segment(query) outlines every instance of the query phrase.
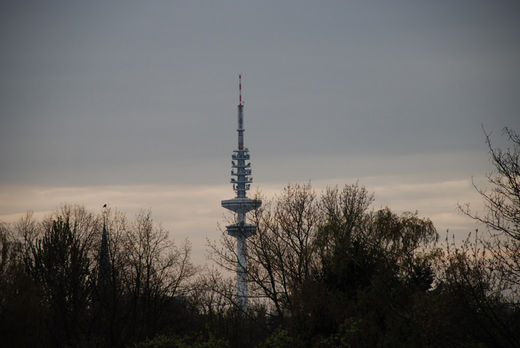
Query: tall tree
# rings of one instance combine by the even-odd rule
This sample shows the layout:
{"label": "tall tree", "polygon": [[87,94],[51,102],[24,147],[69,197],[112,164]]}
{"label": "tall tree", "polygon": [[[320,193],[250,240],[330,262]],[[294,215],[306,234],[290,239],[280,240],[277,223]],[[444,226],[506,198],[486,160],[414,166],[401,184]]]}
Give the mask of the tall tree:
{"label": "tall tree", "polygon": [[131,296],[131,321],[134,334],[138,337],[144,337],[161,328],[162,322],[166,314],[167,305],[171,299],[180,296],[185,296],[188,289],[188,281],[195,273],[196,269],[191,262],[191,246],[187,240],[178,248],[168,237],[168,232],[161,227],[154,224],[149,211],[141,211],[137,216],[134,226],[129,229],[125,241],[125,258],[126,264],[124,272],[126,291]]}
{"label": "tall tree", "polygon": [[42,238],[37,240],[31,247],[31,254],[25,257],[28,272],[40,286],[42,290],[42,299],[48,311],[48,323],[53,345],[57,346],[72,344],[83,338],[80,336],[85,332],[86,316],[89,300],[91,284],[90,261],[84,244],[80,237],[81,233],[76,229],[71,228],[70,221],[57,218],[44,232]]}

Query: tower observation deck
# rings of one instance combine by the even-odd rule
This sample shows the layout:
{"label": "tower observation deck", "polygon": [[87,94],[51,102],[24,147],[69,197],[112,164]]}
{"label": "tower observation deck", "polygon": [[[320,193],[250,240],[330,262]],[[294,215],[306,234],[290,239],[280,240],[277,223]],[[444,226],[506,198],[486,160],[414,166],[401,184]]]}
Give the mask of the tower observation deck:
{"label": "tower observation deck", "polygon": [[238,116],[238,149],[233,151],[232,158],[231,183],[236,194],[235,198],[221,201],[221,206],[237,214],[237,223],[226,226],[227,233],[237,239],[237,297],[238,305],[243,312],[247,313],[248,303],[247,264],[247,238],[256,233],[256,226],[251,224],[246,224],[246,213],[261,206],[261,200],[251,199],[246,196],[246,191],[250,189],[250,185],[252,182],[250,157],[248,149],[244,147],[243,106],[241,88],[241,75],[239,75],[239,93]]}

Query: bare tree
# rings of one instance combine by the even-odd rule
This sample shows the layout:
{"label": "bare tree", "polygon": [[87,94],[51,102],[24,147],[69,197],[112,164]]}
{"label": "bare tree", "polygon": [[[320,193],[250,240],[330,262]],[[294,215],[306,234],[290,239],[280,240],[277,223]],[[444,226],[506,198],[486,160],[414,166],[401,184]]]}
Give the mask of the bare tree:
{"label": "bare tree", "polygon": [[346,243],[350,243],[352,239],[365,234],[368,229],[367,225],[370,222],[369,209],[374,200],[374,195],[368,192],[364,187],[360,186],[357,184],[345,185],[341,190],[337,187],[327,188],[321,198],[320,205],[320,210],[324,218],[318,237],[319,250],[321,262],[325,262],[337,250],[345,249]]}
{"label": "bare tree", "polygon": [[[366,211],[373,199],[364,188],[355,185],[347,186],[341,191],[336,188],[329,188],[319,197],[309,184],[287,186],[279,197],[265,203],[262,207],[250,213],[249,219],[258,226],[257,233],[249,239],[248,262],[248,278],[251,284],[251,299],[267,300],[279,317],[283,318],[285,314],[293,310],[292,294],[303,287],[314,271],[320,268],[327,249],[332,251],[341,238],[338,225],[343,235],[347,235],[360,228],[361,221],[366,220]],[[236,266],[236,260],[234,240],[223,232],[219,243],[210,242],[211,256],[216,263],[225,269],[232,271]]]}
{"label": "bare tree", "polygon": [[[480,187],[474,184],[475,189],[480,195],[484,203],[484,213],[474,212],[468,204],[459,206],[460,211],[471,218],[483,224],[487,229],[486,233],[481,233],[482,238],[478,240],[487,254],[486,258],[494,277],[500,272],[502,288],[520,289],[520,148],[520,136],[513,130],[509,128],[504,128],[503,132],[510,144],[506,149],[497,148],[492,145],[490,134],[485,133],[491,161],[494,167],[493,171],[487,175],[488,187]],[[517,291],[507,292],[502,293],[508,295],[517,294]],[[516,302],[518,298],[510,300]]]}
{"label": "bare tree", "polygon": [[476,231],[473,241],[466,240],[462,246],[448,248],[448,253],[445,279],[459,288],[468,302],[480,313],[487,318],[489,325],[508,346],[520,346],[520,338],[510,324],[515,319],[510,315],[518,310],[520,283],[520,136],[513,130],[505,127],[503,131],[510,145],[505,149],[495,147],[492,143],[490,134],[484,131],[492,165],[495,169],[487,175],[487,187],[481,187],[474,184],[475,189],[479,194],[484,204],[484,212],[474,211],[469,204],[459,205],[459,211],[485,226],[484,231]]}
{"label": "bare tree", "polygon": [[150,211],[141,211],[137,216],[135,222],[127,232],[125,240],[125,259],[124,280],[127,293],[132,297],[132,321],[137,328],[139,321],[145,321],[143,335],[149,328],[154,328],[164,313],[164,302],[176,296],[184,296],[189,288],[188,280],[195,274],[196,269],[191,262],[190,258],[191,252],[191,244],[186,240],[179,248],[169,239],[167,231],[153,223]]}
{"label": "bare tree", "polygon": [[30,247],[30,254],[25,257],[25,265],[28,273],[40,287],[42,291],[41,301],[48,310],[48,328],[53,340],[53,344],[58,345],[64,342],[71,344],[77,340],[86,322],[86,312],[88,307],[92,279],[91,274],[91,265],[86,244],[80,237],[83,233],[79,231],[78,226],[72,226],[69,220],[58,217],[49,228],[46,224],[42,234]]}
{"label": "bare tree", "polygon": [[89,211],[83,206],[75,204],[75,205],[65,204],[61,206],[53,213],[42,221],[41,224],[46,231],[57,219],[62,219],[69,222],[71,230],[75,231],[78,237],[82,242],[84,250],[89,253],[89,257],[95,258],[97,255],[97,251],[94,247],[100,239],[101,235],[102,218]]}
{"label": "bare tree", "polygon": [[192,284],[192,290],[190,294],[193,303],[197,306],[199,313],[207,316],[211,320],[223,317],[230,308],[237,306],[235,284],[231,279],[224,277],[220,271],[216,269],[209,269],[207,268],[202,270]]}
{"label": "bare tree", "polygon": [[481,188],[474,184],[475,188],[483,200],[485,205],[485,214],[483,215],[472,211],[468,205],[460,206],[460,210],[465,214],[477,221],[481,222],[491,230],[508,236],[516,240],[520,241],[520,136],[513,130],[509,128],[504,128],[504,133],[512,145],[505,150],[493,147],[491,140],[490,134],[485,133],[487,143],[491,160],[495,170],[487,175],[487,179],[490,186],[489,188]]}

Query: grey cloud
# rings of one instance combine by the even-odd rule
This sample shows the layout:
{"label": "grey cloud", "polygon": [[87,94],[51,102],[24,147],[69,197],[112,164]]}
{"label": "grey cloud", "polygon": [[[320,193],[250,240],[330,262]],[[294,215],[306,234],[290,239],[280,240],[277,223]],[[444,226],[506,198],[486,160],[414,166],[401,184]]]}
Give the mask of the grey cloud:
{"label": "grey cloud", "polygon": [[[486,151],[480,124],[493,131],[508,126],[520,129],[520,98],[516,97],[520,80],[517,5],[483,1],[465,1],[325,2],[168,2],[26,2],[6,1],[0,14],[0,39],[5,43],[0,71],[0,113],[2,120],[0,139],[1,183],[33,184],[38,183],[77,185],[143,182],[204,183],[227,180],[229,154],[235,145],[236,74],[243,71],[246,107],[246,143],[261,164],[264,177],[273,177],[279,158],[306,157],[310,158],[356,156],[375,158],[451,152]],[[309,176],[334,177],[334,166],[327,166],[319,173],[312,171]],[[284,179],[305,176],[299,171],[287,169]]]}

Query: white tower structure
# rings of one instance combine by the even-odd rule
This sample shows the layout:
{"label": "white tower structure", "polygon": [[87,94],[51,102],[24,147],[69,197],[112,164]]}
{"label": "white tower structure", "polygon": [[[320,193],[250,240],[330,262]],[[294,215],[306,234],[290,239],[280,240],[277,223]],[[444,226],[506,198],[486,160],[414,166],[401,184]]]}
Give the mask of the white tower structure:
{"label": "white tower structure", "polygon": [[250,158],[249,151],[244,145],[243,108],[241,86],[241,75],[239,75],[239,93],[238,116],[238,149],[233,152],[232,159],[231,182],[236,193],[236,197],[229,200],[224,200],[220,203],[223,207],[237,213],[237,223],[226,227],[228,234],[236,238],[237,242],[237,295],[238,305],[243,312],[247,314],[248,302],[247,263],[247,238],[256,233],[256,225],[246,224],[246,213],[261,206],[261,201],[246,197],[246,191],[250,189],[250,184],[252,183]]}

